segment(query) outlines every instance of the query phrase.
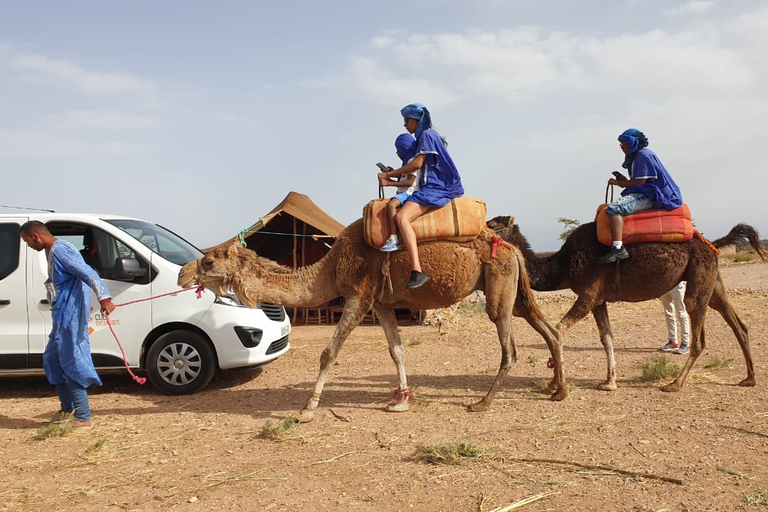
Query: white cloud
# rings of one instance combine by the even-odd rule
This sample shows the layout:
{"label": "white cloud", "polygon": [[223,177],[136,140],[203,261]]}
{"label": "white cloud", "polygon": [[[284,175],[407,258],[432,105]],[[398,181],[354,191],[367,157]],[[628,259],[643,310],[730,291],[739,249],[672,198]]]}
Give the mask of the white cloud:
{"label": "white cloud", "polygon": [[59,134],[40,131],[21,131],[5,132],[0,131],[0,158],[14,158],[27,159],[33,161],[40,160],[79,159],[84,158],[91,159],[95,157],[102,156],[113,158],[122,158],[144,152],[146,149],[144,145],[135,143],[116,141],[106,141],[102,142],[89,140],[75,136],[70,137]]}
{"label": "white cloud", "polygon": [[663,12],[664,16],[671,17],[675,17],[693,15],[700,15],[705,13],[715,6],[716,2],[713,0],[694,0],[677,7],[664,10]]}
{"label": "white cloud", "polygon": [[65,84],[87,94],[98,95],[106,95],[122,93],[155,93],[158,85],[154,81],[141,78],[129,73],[114,72],[110,73],[90,71],[71,61],[60,59],[53,59],[42,55],[28,54],[12,55],[8,62],[9,67],[17,71],[23,72],[35,79],[41,80],[56,84]]}
{"label": "white cloud", "polygon": [[41,122],[40,126],[54,130],[68,131],[82,129],[111,130],[132,130],[156,127],[163,125],[162,121],[151,117],[115,110],[105,110],[101,111],[93,110],[88,111],[82,110],[69,110],[62,113],[52,115]]}
{"label": "white cloud", "polygon": [[[461,32],[396,38],[388,35],[372,38],[368,54],[352,58],[344,76],[324,82],[326,86],[363,91],[376,102],[389,103],[396,99],[419,96],[430,90],[446,105],[472,95],[505,102],[523,102],[569,91],[578,93],[588,91],[614,95],[671,96],[682,92],[709,95],[753,93],[758,90],[762,64],[745,42],[765,35],[764,25],[746,17],[739,21],[739,33],[734,37],[734,28],[712,22],[698,23],[675,32],[656,30],[633,34],[600,38],[573,33],[547,31],[541,27],[530,26],[493,32],[472,30]],[[768,8],[761,19],[768,20]]]}

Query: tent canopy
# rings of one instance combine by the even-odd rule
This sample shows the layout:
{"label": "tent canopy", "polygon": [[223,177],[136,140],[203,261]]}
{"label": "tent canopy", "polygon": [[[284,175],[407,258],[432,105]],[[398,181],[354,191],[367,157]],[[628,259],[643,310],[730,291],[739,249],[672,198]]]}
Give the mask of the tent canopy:
{"label": "tent canopy", "polygon": [[240,239],[244,240],[248,248],[255,251],[260,255],[294,268],[314,263],[325,255],[337,236],[344,230],[345,226],[334,219],[317,206],[308,196],[292,191],[277,206],[251,226],[223,243],[203,251],[208,252],[214,248],[223,245],[228,245]]}

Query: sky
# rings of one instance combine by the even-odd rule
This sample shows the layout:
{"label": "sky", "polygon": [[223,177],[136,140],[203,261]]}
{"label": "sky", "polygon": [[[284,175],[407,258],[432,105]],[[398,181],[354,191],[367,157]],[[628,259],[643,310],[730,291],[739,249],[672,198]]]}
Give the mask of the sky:
{"label": "sky", "polygon": [[467,194],[487,202],[488,216],[513,215],[535,251],[551,251],[561,247],[562,218],[588,223],[605,199],[607,181],[624,160],[616,137],[627,128],[639,128],[679,186],[698,230],[711,239],[725,235],[737,222],[748,222],[768,238],[768,173],[763,162],[768,99],[768,4],[763,0],[435,0],[374,2],[357,0],[264,2],[260,1],[134,0],[57,2],[0,0],[0,206],[0,214],[17,212],[7,206],[125,215],[161,223],[202,248],[222,242],[253,224],[292,191],[306,194],[322,209],[346,226],[360,217],[367,201],[378,197],[376,162],[398,167],[393,140],[404,131],[400,108],[415,101],[426,105],[459,170]]}

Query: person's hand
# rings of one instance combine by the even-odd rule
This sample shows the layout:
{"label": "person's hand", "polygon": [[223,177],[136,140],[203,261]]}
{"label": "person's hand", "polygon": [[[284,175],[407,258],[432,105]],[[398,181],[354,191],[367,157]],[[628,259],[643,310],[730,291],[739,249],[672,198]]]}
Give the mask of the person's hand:
{"label": "person's hand", "polygon": [[106,317],[108,317],[110,313],[114,312],[115,306],[112,301],[108,298],[100,302],[101,306],[101,314]]}
{"label": "person's hand", "polygon": [[618,180],[612,178],[608,180],[608,184],[611,185],[619,185]]}

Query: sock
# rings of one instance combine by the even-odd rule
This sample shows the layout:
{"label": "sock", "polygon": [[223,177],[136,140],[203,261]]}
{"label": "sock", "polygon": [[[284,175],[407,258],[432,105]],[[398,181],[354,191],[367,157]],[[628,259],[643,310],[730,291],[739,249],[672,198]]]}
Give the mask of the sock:
{"label": "sock", "polygon": [[612,244],[613,248],[617,249],[621,249],[623,245],[623,242],[621,241],[613,241]]}

